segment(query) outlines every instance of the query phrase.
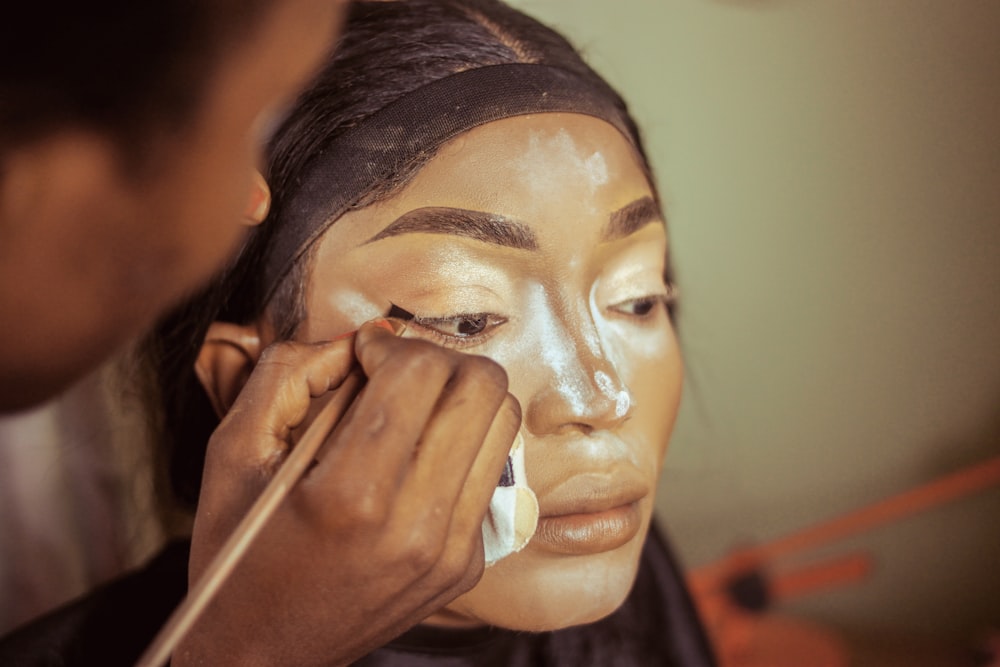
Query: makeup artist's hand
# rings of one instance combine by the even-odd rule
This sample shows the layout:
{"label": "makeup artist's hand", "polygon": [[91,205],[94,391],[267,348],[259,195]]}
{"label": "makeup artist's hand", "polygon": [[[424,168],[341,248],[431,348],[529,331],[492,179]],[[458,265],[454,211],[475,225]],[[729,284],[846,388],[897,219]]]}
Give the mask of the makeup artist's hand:
{"label": "makeup artist's hand", "polygon": [[268,523],[174,657],[172,665],[324,665],[348,663],[393,638],[473,586],[484,571],[481,524],[520,423],[520,407],[507,390],[506,373],[492,361],[447,350],[422,341],[404,339],[369,323],[352,339],[317,345],[283,343],[267,349],[209,444],[193,538],[190,580],[198,577],[272,475],[289,433],[300,432],[316,403],[331,395],[351,369],[362,369],[368,381],[318,455],[318,461]]}

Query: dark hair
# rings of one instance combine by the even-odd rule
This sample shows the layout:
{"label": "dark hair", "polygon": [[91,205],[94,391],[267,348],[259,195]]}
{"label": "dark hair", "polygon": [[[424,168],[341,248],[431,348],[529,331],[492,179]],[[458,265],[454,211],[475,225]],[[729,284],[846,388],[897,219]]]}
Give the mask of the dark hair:
{"label": "dark hair", "polygon": [[[247,324],[267,314],[280,338],[290,338],[303,318],[303,294],[311,258],[308,252],[297,260],[273,293],[260,274],[276,237],[282,233],[280,221],[289,196],[325,145],[408,93],[459,72],[493,65],[527,63],[555,66],[587,80],[598,81],[617,101],[617,97],[562,36],[531,18],[495,0],[409,0],[398,2],[357,2],[352,5],[341,41],[325,68],[301,96],[269,146],[268,178],[274,199],[268,219],[257,228],[232,266],[211,286],[166,319],[145,345],[144,352],[159,387],[158,404],[163,411],[161,424],[155,426],[161,449],[169,452],[170,484],[178,500],[192,505],[197,501],[205,446],[218,421],[193,372],[193,364],[209,324],[216,320]],[[397,192],[433,154],[428,151],[366,192],[361,193],[351,208],[362,208]],[[635,123],[627,117],[627,130],[648,172],[648,165]]]}
{"label": "dark hair", "polygon": [[30,1],[13,3],[0,22],[0,154],[69,126],[96,130],[114,139],[126,158],[141,157],[151,135],[184,127],[203,96],[204,90],[223,54],[252,27],[274,0],[60,0],[45,2]]}

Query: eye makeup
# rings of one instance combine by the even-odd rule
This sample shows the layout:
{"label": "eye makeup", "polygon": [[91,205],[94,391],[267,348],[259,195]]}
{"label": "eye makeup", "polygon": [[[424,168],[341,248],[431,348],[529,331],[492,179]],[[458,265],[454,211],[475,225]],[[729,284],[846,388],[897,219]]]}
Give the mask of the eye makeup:
{"label": "eye makeup", "polygon": [[483,312],[473,313],[459,313],[442,317],[429,318],[416,315],[390,302],[390,308],[386,317],[396,318],[408,323],[412,330],[421,331],[438,343],[446,347],[461,348],[485,342],[498,327],[506,323],[507,319],[492,313]]}
{"label": "eye makeup", "polygon": [[414,318],[414,314],[409,312],[390,302],[390,308],[386,315],[387,318],[392,318],[399,319],[406,322],[411,322]]}

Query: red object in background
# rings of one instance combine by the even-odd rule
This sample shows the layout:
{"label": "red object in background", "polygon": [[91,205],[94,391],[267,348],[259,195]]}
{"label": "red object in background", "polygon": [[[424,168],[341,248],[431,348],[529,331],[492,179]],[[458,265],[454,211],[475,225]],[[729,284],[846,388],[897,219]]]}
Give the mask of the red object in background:
{"label": "red object in background", "polygon": [[833,631],[818,624],[777,615],[770,611],[771,604],[800,596],[861,581],[872,570],[872,558],[866,554],[854,554],[792,570],[769,571],[769,565],[757,559],[753,552],[738,551],[707,569],[694,571],[689,576],[689,584],[716,650],[721,667],[847,667],[848,651],[842,639]]}
{"label": "red object in background", "polygon": [[[771,611],[773,603],[862,581],[871,572],[873,561],[869,554],[852,554],[797,568],[781,567],[780,558],[882,525],[996,485],[1000,483],[1000,457],[996,457],[884,500],[771,542],[737,550],[718,561],[696,569],[688,573],[688,582],[718,656],[720,667],[845,667],[850,662],[846,643],[836,632],[821,625],[776,614]],[[1000,654],[1000,646],[993,646],[993,651]]]}

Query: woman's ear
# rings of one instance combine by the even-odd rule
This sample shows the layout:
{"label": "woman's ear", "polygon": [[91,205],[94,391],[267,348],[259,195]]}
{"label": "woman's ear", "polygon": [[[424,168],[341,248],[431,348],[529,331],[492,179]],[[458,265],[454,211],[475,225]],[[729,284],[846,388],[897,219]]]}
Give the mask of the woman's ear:
{"label": "woman's ear", "polygon": [[217,415],[221,419],[228,412],[250,375],[261,353],[261,337],[256,325],[240,325],[218,321],[211,323],[195,363],[195,373],[209,398]]}

